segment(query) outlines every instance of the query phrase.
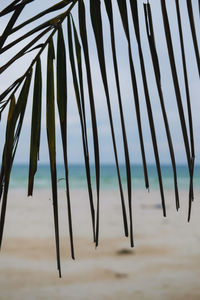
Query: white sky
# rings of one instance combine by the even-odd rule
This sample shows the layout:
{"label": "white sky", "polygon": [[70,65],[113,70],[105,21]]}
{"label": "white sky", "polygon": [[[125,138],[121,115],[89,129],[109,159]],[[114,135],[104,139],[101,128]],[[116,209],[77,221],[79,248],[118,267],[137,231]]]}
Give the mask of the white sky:
{"label": "white sky", "polygon": [[[159,0],[149,0],[152,10],[157,49],[159,57],[164,97],[170,124],[171,133],[174,144],[176,160],[179,163],[186,163],[185,152],[181,135],[180,125],[168,58]],[[135,113],[134,101],[132,91],[128,61],[127,43],[125,39],[119,15],[116,4],[116,0],[112,0],[114,7],[116,41],[122,93],[126,126],[129,144],[131,163],[141,163],[141,158]],[[89,11],[87,6],[88,26],[91,64],[98,124],[100,145],[100,157],[102,163],[114,163],[113,149],[105,97],[100,75],[94,40],[89,17]],[[161,162],[166,163],[170,162],[169,153],[155,81],[146,35],[143,11],[143,1],[138,1],[141,35],[149,89],[150,93]],[[194,124],[196,151],[196,161],[200,162],[199,140],[200,124],[199,119],[200,103],[199,99],[200,91],[199,81],[190,30],[187,15],[185,0],[180,2],[185,40],[185,45],[190,87],[190,91]],[[78,163],[83,161],[80,125],[73,89],[70,64],[68,59],[68,146],[69,162]],[[124,157],[118,103],[114,78],[108,21],[104,9],[103,0],[102,2],[105,48],[108,76],[115,128],[119,158],[120,162],[124,163]],[[154,159],[145,102],[136,41],[132,25],[132,21],[129,17],[132,43],[132,49],[139,89],[142,122],[147,159],[148,163],[154,163]],[[177,23],[176,20],[175,1],[166,0],[174,46],[184,108],[186,109],[186,103]],[[29,158],[30,128],[32,100],[30,96],[19,146],[16,156],[16,162],[27,162]],[[35,52],[25,56],[17,63],[12,66],[1,76],[0,93],[21,74],[25,71]],[[45,111],[46,51],[43,55],[43,109],[40,159],[42,163],[48,161],[48,153],[45,126]],[[18,23],[37,13],[39,9],[47,8],[57,2],[56,0],[35,0],[24,12]],[[85,91],[89,141],[91,162],[93,162],[92,133],[87,88],[85,81]],[[59,131],[58,117],[56,122],[57,138],[57,161],[62,163],[62,152]],[[191,0],[194,8],[197,36],[200,36],[200,18],[198,13],[197,0]],[[4,64],[19,48],[15,49],[0,57],[0,66]],[[5,113],[0,124],[1,140],[3,140],[6,117]],[[0,28],[3,29],[8,19],[5,17],[0,20]],[[8,4],[8,0],[1,0],[0,11]],[[77,12],[74,8],[73,13],[76,20]],[[66,21],[63,28],[66,34]],[[54,39],[56,48],[56,36]],[[65,33],[66,47],[67,41]],[[10,39],[15,39],[14,35]],[[0,148],[2,152],[2,142]]]}

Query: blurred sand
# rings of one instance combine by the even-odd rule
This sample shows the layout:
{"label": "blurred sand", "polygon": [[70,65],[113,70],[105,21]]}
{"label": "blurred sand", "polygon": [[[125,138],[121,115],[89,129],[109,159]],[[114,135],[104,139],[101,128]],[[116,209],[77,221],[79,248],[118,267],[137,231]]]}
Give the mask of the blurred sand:
{"label": "blurred sand", "polygon": [[175,209],[174,193],[170,191],[166,191],[167,218],[163,218],[160,206],[160,198],[158,190],[148,193],[144,191],[134,191],[133,196],[133,210],[135,246],[132,250],[129,246],[129,240],[123,236],[123,230],[119,191],[101,191],[100,238],[99,247],[95,250],[92,240],[92,232],[87,191],[75,190],[71,192],[73,216],[75,249],[76,261],[71,260],[69,244],[65,192],[60,190],[59,195],[61,245],[62,279],[58,278],[56,263],[51,192],[47,191],[36,191],[34,197],[28,199],[24,190],[10,190],[2,250],[0,254],[0,299],[4,300],[19,299],[67,299],[88,300],[92,299],[121,300],[131,299],[138,300],[156,300],[160,299],[181,300],[187,299],[194,300],[200,299],[200,195],[198,191],[195,196],[196,200],[193,204],[191,223],[187,224],[187,192],[180,191],[181,208],[178,214]]}

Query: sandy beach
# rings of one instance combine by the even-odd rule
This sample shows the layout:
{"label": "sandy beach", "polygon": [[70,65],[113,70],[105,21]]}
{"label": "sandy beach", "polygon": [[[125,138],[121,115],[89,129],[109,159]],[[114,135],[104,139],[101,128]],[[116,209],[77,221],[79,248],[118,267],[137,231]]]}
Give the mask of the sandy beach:
{"label": "sandy beach", "polygon": [[166,191],[167,219],[162,216],[159,191],[153,190],[149,193],[145,191],[134,191],[133,198],[134,241],[136,246],[132,249],[129,245],[129,239],[124,237],[119,191],[104,190],[101,192],[100,233],[99,247],[95,249],[92,239],[92,233],[87,190],[72,190],[71,195],[73,218],[75,251],[76,261],[71,260],[68,233],[66,199],[64,190],[59,191],[62,279],[57,278],[56,262],[51,192],[47,190],[36,190],[33,197],[27,199],[25,190],[10,190],[3,243],[0,255],[0,299],[4,300],[19,299],[74,299],[87,300],[94,299],[119,300],[123,299],[146,300],[168,299],[177,300],[189,299],[194,300],[200,299],[200,202],[200,192],[196,192],[193,206],[191,222],[187,224],[187,192],[180,190],[181,208],[178,214],[175,209],[174,195],[172,191]]}

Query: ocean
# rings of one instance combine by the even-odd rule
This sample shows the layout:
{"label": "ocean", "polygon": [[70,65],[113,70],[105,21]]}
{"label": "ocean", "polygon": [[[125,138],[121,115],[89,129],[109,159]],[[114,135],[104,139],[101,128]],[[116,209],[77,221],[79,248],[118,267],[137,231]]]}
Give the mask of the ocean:
{"label": "ocean", "polygon": [[[83,189],[87,188],[86,174],[84,165],[75,164],[73,165],[69,165],[69,180],[70,188],[75,189]],[[28,182],[28,165],[22,164],[14,164],[11,175],[10,188],[16,189],[17,188],[26,189]],[[109,164],[111,165],[106,164],[101,166],[101,176],[100,185],[101,189],[118,189],[118,179],[115,165]],[[34,183],[34,188],[39,189],[47,189],[51,188],[50,169],[48,164],[39,164]],[[132,177],[132,189],[144,189],[145,187],[143,169],[141,165],[131,165]],[[188,190],[189,182],[189,175],[187,165],[177,165],[178,185],[181,190],[182,189]],[[173,172],[170,165],[162,165],[163,184],[164,188],[169,190],[174,188],[173,177]],[[150,189],[159,189],[156,167],[155,165],[148,165],[148,170]],[[60,164],[57,168],[58,189],[65,189],[65,175],[64,166]],[[199,190],[200,184],[200,165],[195,167],[194,178],[194,188]],[[126,171],[124,165],[120,165],[120,170],[122,182],[125,190],[126,188]],[[95,172],[94,165],[91,165],[91,176],[93,189],[95,189]]]}

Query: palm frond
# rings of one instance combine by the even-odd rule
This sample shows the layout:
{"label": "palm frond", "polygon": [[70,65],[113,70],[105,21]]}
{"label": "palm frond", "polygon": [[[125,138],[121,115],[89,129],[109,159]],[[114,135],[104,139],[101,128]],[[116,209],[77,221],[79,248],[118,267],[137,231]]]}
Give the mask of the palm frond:
{"label": "palm frond", "polygon": [[[176,142],[173,137],[164,85],[163,62],[159,50],[158,39],[162,38],[167,47],[171,77],[173,84],[175,101],[177,105],[177,116],[183,141],[189,175],[188,212],[188,221],[190,220],[192,203],[194,199],[193,181],[196,155],[195,120],[193,116],[192,95],[190,84],[189,61],[187,60],[188,48],[183,25],[183,8],[187,11],[189,32],[191,36],[192,44],[191,58],[195,63],[200,74],[199,44],[193,3],[189,0],[184,3],[174,0],[176,11],[176,17],[174,21],[178,27],[179,44],[175,46],[173,42],[173,34],[170,24],[171,20],[165,0],[159,2],[161,9],[159,15],[165,38],[158,36],[154,23],[153,5],[149,1],[144,6],[144,15],[141,15],[140,2],[136,0],[117,0],[115,4],[112,0],[61,0],[47,8],[48,1],[43,4],[45,8],[33,16],[21,17],[26,10],[34,6],[34,0],[9,0],[5,8],[0,8],[0,17],[8,18],[0,37],[0,54],[7,59],[1,60],[0,75],[4,76],[18,61],[30,56],[31,58],[27,68],[9,82],[0,95],[0,120],[8,113],[5,132],[5,138],[1,161],[0,182],[0,200],[1,204],[0,225],[0,248],[2,242],[11,172],[22,129],[28,100],[32,99],[28,188],[28,195],[33,195],[34,179],[38,166],[39,151],[42,145],[41,140],[43,92],[45,78],[46,84],[46,128],[49,154],[55,234],[57,267],[61,277],[57,173],[56,140],[56,101],[57,103],[64,165],[69,235],[72,259],[75,258],[71,201],[69,178],[68,143],[68,124],[67,120],[69,106],[68,91],[74,96],[78,110],[79,122],[90,209],[93,239],[97,247],[99,243],[100,219],[100,148],[101,144],[98,121],[97,98],[93,76],[94,67],[98,65],[99,78],[105,97],[112,143],[111,147],[113,151],[119,188],[122,212],[122,218],[125,236],[130,235],[130,245],[134,246],[133,232],[132,199],[133,192],[131,167],[132,155],[129,145],[133,138],[129,133],[130,129],[126,121],[126,98],[121,80],[120,55],[118,44],[118,25],[124,37],[123,53],[127,53],[127,73],[130,78],[130,85],[134,106],[129,109],[131,113],[136,115],[136,124],[143,169],[145,188],[150,187],[147,163],[148,153],[146,146],[144,127],[148,128],[156,166],[162,206],[164,217],[166,212],[161,161],[161,153],[153,103],[155,96],[149,84],[154,81],[158,98],[157,106],[160,110],[166,136],[173,176],[176,210],[180,207],[177,169]],[[119,155],[118,127],[122,135],[122,148],[124,154],[126,185],[123,186]],[[94,161],[96,194],[92,185],[91,160],[91,147],[94,154]],[[107,60],[105,29],[110,41],[111,62]],[[115,123],[113,104],[118,108],[120,128]],[[89,139],[88,110],[91,118],[92,148]],[[90,54],[94,44],[96,57],[95,66]],[[109,74],[111,68],[114,80],[114,88],[110,85]],[[143,99],[148,121],[143,120]],[[181,53],[180,68],[177,67],[177,53]],[[34,71],[33,94],[31,92],[32,69]],[[116,102],[112,101],[112,89],[116,90]],[[43,60],[47,61],[47,70],[43,70]],[[146,62],[145,56],[147,52],[150,61]],[[196,7],[200,8],[200,1],[196,1]],[[57,47],[55,52],[54,47],[57,38]],[[71,67],[68,71],[68,59]],[[101,19],[106,17],[106,23]],[[127,189],[127,206],[126,203],[126,190]],[[63,24],[67,24],[66,31]],[[145,37],[142,35],[146,29]],[[179,77],[179,72],[184,75]]]}

